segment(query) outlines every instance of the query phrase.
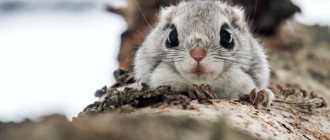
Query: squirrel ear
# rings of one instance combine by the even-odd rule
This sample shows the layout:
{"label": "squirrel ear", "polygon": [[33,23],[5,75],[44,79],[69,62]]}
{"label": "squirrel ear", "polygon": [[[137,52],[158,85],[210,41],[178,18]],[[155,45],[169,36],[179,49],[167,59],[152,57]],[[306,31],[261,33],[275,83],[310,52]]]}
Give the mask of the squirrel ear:
{"label": "squirrel ear", "polygon": [[235,7],[227,7],[226,6],[225,11],[229,16],[228,16],[230,21],[233,26],[240,29],[244,29],[246,26],[245,16],[243,8]]}
{"label": "squirrel ear", "polygon": [[158,19],[162,22],[165,21],[166,23],[170,23],[170,22],[172,18],[172,16],[173,6],[169,6],[171,7],[163,7],[161,8],[160,17],[159,15],[160,19]]}

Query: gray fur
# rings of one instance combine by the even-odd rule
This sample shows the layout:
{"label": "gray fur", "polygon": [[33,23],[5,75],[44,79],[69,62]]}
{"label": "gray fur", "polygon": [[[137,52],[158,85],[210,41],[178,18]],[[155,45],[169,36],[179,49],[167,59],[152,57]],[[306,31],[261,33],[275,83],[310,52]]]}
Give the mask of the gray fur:
{"label": "gray fur", "polygon": [[[186,90],[188,86],[195,84],[208,84],[220,97],[230,99],[240,97],[238,96],[249,94],[252,89],[267,89],[269,82],[270,72],[268,62],[264,51],[260,44],[255,40],[249,31],[244,20],[244,14],[240,8],[227,5],[219,1],[191,1],[189,2],[181,2],[180,5],[164,8],[161,12],[158,24],[147,37],[143,44],[137,52],[134,61],[134,72],[136,80],[146,83],[152,88],[162,85],[170,85],[175,90],[179,91]],[[189,54],[190,50],[198,46],[203,47],[207,50],[207,56],[201,62],[206,66],[209,71],[213,71],[213,73],[198,78],[187,72],[195,62]],[[232,51],[227,50],[220,45],[220,36],[219,34],[221,26],[225,23],[227,23],[234,35],[235,45]],[[177,27],[179,42],[178,49],[183,50],[169,49],[165,47],[165,42],[170,31],[169,25],[173,24]],[[214,57],[219,56],[226,57],[227,60],[219,60]],[[269,92],[270,103],[274,95]]]}

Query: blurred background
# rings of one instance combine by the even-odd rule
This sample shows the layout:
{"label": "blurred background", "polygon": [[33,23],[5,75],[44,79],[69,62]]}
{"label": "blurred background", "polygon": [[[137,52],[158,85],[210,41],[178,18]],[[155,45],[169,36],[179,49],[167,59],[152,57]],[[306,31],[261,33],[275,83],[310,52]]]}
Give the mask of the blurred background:
{"label": "blurred background", "polygon": [[[121,43],[121,34],[126,31],[129,24],[125,23],[125,18],[109,11],[109,6],[117,8],[128,6],[130,4],[122,0],[0,0],[0,121],[20,121],[26,118],[34,119],[46,114],[57,113],[65,114],[69,119],[76,115],[87,105],[95,101],[94,92],[103,86],[113,84],[115,81],[112,75],[113,71],[120,67],[118,62],[117,57]],[[300,7],[302,13],[294,15],[294,19],[284,23],[294,30],[295,21],[311,26],[315,24],[326,26],[330,25],[330,11],[328,8],[330,4],[330,0],[293,0],[293,3]],[[322,36],[326,40],[330,40],[330,36]]]}

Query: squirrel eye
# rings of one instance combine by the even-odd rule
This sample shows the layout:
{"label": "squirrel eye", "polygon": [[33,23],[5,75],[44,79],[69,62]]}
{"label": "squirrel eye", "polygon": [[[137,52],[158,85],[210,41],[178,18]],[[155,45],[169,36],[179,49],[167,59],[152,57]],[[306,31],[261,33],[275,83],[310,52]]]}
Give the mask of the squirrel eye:
{"label": "squirrel eye", "polygon": [[172,25],[171,30],[168,37],[166,41],[166,47],[169,48],[177,47],[179,44],[178,36],[177,31],[175,26],[173,26]]}
{"label": "squirrel eye", "polygon": [[227,49],[232,50],[234,46],[234,40],[233,35],[229,28],[228,24],[224,24],[221,28],[220,35],[220,42],[221,46],[222,46]]}

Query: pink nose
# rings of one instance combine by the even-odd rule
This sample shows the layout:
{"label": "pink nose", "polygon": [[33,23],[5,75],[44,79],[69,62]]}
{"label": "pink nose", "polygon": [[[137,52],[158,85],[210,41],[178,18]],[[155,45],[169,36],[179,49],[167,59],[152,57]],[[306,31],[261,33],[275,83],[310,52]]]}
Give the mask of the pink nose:
{"label": "pink nose", "polygon": [[190,55],[198,62],[202,60],[206,55],[206,53],[205,49],[201,47],[196,47],[198,48],[195,48],[190,51]]}

